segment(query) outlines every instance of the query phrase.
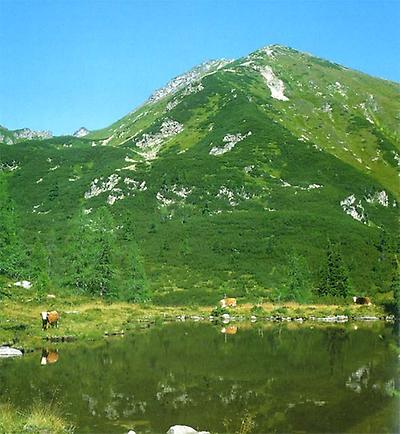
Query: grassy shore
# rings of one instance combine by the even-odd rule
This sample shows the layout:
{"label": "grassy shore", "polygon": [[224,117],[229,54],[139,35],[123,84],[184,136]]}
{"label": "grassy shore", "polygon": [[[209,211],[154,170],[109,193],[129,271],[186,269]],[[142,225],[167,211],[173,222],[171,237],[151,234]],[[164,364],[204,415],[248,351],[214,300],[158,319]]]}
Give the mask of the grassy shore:
{"label": "grassy shore", "polygon": [[21,433],[27,432],[32,433],[72,434],[74,431],[74,427],[68,424],[61,415],[59,408],[54,405],[44,404],[38,402],[31,407],[28,411],[22,411],[9,404],[0,404],[0,434]]}
{"label": "grassy shore", "polygon": [[[41,348],[45,339],[60,339],[66,337],[71,340],[96,340],[108,335],[134,332],[141,328],[145,328],[151,323],[175,320],[183,316],[188,319],[192,317],[208,319],[216,306],[159,306],[152,304],[131,304],[119,302],[108,302],[102,299],[72,294],[56,294],[54,298],[49,298],[45,295],[32,297],[32,293],[21,289],[16,297],[14,292],[12,296],[3,295],[0,301],[0,344],[11,344],[18,348],[30,349]],[[233,308],[228,312],[233,316],[248,319],[255,315],[260,320],[267,317],[302,318],[306,320],[312,317],[320,318],[336,315],[344,315],[350,318],[356,318],[362,316],[371,316],[382,318],[386,316],[383,308],[377,305],[365,306],[350,304],[339,305],[335,304],[315,304],[279,303],[262,303],[256,304],[239,302],[237,308]],[[61,315],[58,328],[50,328],[44,332],[41,327],[40,312],[56,309]]]}

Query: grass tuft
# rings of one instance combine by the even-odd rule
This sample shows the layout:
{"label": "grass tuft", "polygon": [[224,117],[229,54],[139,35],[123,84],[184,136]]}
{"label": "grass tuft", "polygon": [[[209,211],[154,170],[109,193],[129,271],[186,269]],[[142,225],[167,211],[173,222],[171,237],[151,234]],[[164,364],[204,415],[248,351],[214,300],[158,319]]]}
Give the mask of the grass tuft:
{"label": "grass tuft", "polygon": [[25,411],[18,409],[8,403],[0,404],[0,433],[5,434],[31,432],[29,433],[70,434],[74,433],[74,427],[66,421],[62,416],[59,407],[55,404],[46,404],[39,402],[32,405],[32,407]]}

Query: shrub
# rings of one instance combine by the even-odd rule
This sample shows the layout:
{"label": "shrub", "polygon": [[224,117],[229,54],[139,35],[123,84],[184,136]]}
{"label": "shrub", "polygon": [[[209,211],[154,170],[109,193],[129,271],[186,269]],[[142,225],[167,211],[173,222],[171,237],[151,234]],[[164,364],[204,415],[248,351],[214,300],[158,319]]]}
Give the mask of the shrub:
{"label": "shrub", "polygon": [[217,306],[212,310],[211,315],[216,316],[214,317],[219,317],[223,315],[224,314],[228,314],[229,312],[227,308],[219,306]]}
{"label": "shrub", "polygon": [[277,316],[283,316],[287,314],[288,313],[288,309],[286,307],[282,306],[277,308],[272,311],[272,315]]}
{"label": "shrub", "polygon": [[250,312],[254,315],[260,315],[264,313],[265,312],[262,306],[260,305],[253,305]]}

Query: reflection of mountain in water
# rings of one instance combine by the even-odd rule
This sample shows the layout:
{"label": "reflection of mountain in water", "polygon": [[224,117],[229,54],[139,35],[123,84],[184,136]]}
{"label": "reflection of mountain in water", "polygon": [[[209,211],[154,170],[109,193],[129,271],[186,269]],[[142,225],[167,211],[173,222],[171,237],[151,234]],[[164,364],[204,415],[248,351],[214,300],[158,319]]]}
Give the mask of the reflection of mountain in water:
{"label": "reflection of mountain in water", "polygon": [[347,326],[328,326],[312,329],[304,326],[293,330],[281,325],[264,327],[261,334],[259,328],[245,328],[227,339],[220,329],[204,324],[172,324],[140,335],[127,337],[121,341],[108,340],[104,344],[76,349],[62,347],[60,361],[49,369],[42,369],[29,355],[18,363],[9,364],[0,371],[0,380],[7,399],[14,403],[29,405],[39,396],[51,385],[58,392],[58,398],[64,411],[71,416],[71,421],[82,430],[109,432],[119,432],[127,426],[135,428],[136,432],[166,432],[168,427],[183,420],[189,425],[217,432],[236,432],[245,417],[254,425],[254,432],[287,431],[300,430],[306,432],[344,431],[357,426],[363,432],[380,432],[384,429],[393,430],[396,424],[394,392],[397,360],[394,348],[387,343],[395,338],[381,324],[375,328],[352,330]]}

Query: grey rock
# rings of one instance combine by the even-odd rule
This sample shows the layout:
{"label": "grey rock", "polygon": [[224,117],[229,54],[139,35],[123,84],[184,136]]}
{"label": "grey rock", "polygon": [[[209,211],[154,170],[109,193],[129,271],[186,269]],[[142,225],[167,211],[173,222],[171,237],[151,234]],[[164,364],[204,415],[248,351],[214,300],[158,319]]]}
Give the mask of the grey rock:
{"label": "grey rock", "polygon": [[177,425],[170,427],[166,434],[197,434],[197,431],[192,428],[192,427],[181,425]]}
{"label": "grey rock", "polygon": [[317,318],[318,321],[327,322],[337,322],[337,317],[335,316],[331,316],[327,317],[321,317]]}
{"label": "grey rock", "polygon": [[170,427],[167,433],[168,434],[211,434],[207,431],[197,431],[193,428],[189,426],[181,425],[177,425]]}
{"label": "grey rock", "polygon": [[6,346],[2,346],[1,348],[0,346],[0,358],[17,357],[22,356],[23,354],[20,350]]}

